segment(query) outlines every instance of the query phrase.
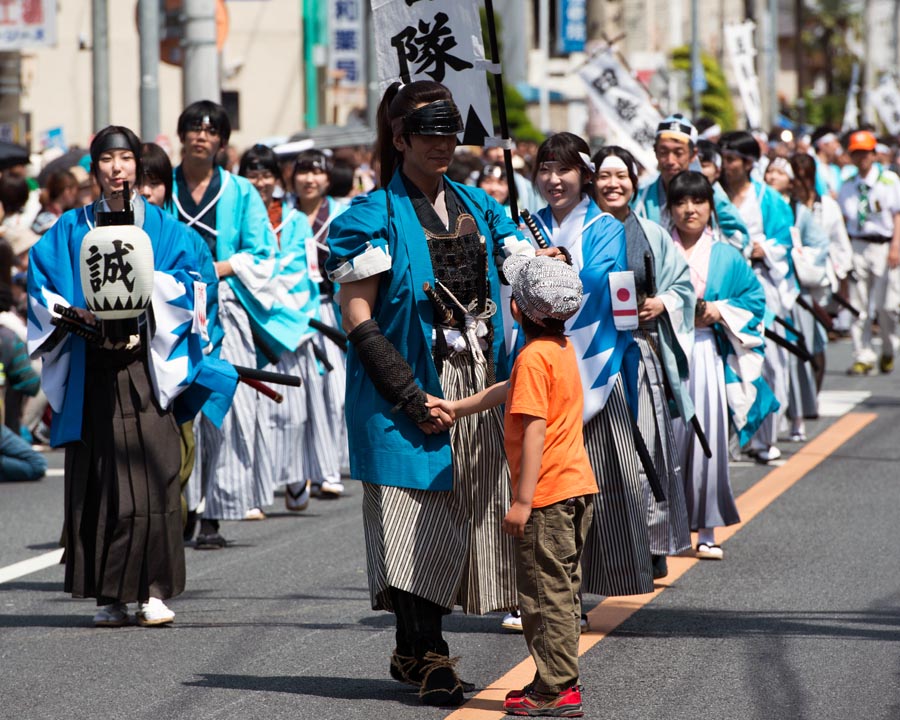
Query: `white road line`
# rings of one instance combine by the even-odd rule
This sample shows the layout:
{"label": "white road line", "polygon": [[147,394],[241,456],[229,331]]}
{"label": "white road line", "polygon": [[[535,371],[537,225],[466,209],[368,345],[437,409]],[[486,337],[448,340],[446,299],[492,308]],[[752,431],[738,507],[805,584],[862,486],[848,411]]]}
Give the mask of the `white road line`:
{"label": "white road line", "polygon": [[871,392],[867,391],[850,391],[826,390],[819,393],[818,407],[820,417],[840,417],[848,413],[857,405],[861,404],[871,396]]}
{"label": "white road line", "polygon": [[0,584],[14,580],[24,576],[59,564],[63,554],[62,548],[1,568],[0,569]]}

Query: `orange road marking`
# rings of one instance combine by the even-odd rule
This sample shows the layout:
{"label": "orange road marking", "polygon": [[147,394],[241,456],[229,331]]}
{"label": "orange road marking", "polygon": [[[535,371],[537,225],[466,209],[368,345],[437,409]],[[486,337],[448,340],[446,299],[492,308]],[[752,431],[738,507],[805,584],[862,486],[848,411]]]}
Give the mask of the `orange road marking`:
{"label": "orange road marking", "polygon": [[[877,418],[875,413],[849,413],[798,451],[783,466],[775,468],[736,499],[742,523],[716,530],[717,542],[722,543],[731,537],[782,494],[832,454],[842,445]],[[582,635],[579,644],[579,657],[585,653],[636,612],[651,602],[699,561],[696,557],[668,557],[668,576],[662,581],[657,581],[654,592],[643,595],[606,598],[588,613],[590,631]],[[508,717],[501,707],[508,690],[521,688],[533,680],[535,669],[533,660],[528,657],[448,716],[445,720],[497,720]]]}

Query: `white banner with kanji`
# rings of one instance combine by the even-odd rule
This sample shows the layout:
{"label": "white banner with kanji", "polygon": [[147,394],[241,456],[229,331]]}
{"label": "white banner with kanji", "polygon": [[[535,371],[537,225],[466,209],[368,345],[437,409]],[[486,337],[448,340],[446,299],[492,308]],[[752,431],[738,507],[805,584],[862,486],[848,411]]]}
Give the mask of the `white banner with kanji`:
{"label": "white banner with kanji", "polygon": [[597,54],[579,70],[579,76],[586,85],[590,99],[614,133],[619,143],[632,154],[639,163],[650,170],[656,170],[657,163],[653,148],[657,126],[662,121],[662,116],[652,103],[646,90],[621,63],[611,50],[607,49]]}
{"label": "white banner with kanji", "polygon": [[880,119],[890,134],[895,136],[900,134],[900,91],[895,83],[890,81],[884,81],[869,93],[868,101],[876,110]]}
{"label": "white banner with kanji", "polygon": [[460,140],[463,144],[483,145],[485,137],[493,134],[489,92],[485,70],[487,66],[482,42],[478,0],[419,0],[411,3],[407,0],[372,0],[372,7],[379,83],[382,91],[398,79],[405,83],[420,80],[433,80],[446,86],[451,92],[465,123],[465,133]]}
{"label": "white banner with kanji", "polygon": [[56,44],[56,22],[57,0],[0,0],[0,51],[15,50],[40,46],[52,46]]}
{"label": "white banner with kanji", "polygon": [[755,60],[756,52],[754,38],[755,24],[749,20],[739,24],[726,24],[724,28],[724,44],[734,71],[748,126],[751,129],[760,129],[762,121],[761,103],[759,83],[755,68]]}

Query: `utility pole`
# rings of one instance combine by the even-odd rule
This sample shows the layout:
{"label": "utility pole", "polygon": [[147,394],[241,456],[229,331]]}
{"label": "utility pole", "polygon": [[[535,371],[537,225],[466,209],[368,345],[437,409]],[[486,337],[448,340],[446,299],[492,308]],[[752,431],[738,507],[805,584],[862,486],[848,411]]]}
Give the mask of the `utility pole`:
{"label": "utility pole", "polygon": [[779,110],[777,82],[779,63],[778,40],[778,0],[768,0],[768,6],[765,14],[767,21],[765,28],[766,60],[766,95],[768,99],[768,112],[763,116],[764,122],[768,122],[769,128],[760,128],[764,130],[768,130],[776,126]]}
{"label": "utility pole", "polygon": [[94,132],[110,125],[109,71],[108,14],[107,0],[92,0],[92,56],[93,112],[92,119]]}
{"label": "utility pole", "polygon": [[549,0],[538,0],[539,4],[538,22],[539,26],[538,31],[541,74],[539,85],[539,113],[540,131],[547,133],[550,129],[550,121],[548,75],[549,52],[550,8]]}
{"label": "utility pole", "polygon": [[210,100],[218,103],[221,99],[219,76],[219,63],[216,34],[215,0],[184,0],[184,28],[183,103],[185,107],[194,102],[201,100]]}
{"label": "utility pole", "polygon": [[147,142],[152,142],[160,133],[159,84],[160,42],[160,21],[158,0],[139,0],[138,11],[140,50],[140,118],[141,136]]}
{"label": "utility pole", "polygon": [[691,42],[690,55],[691,77],[691,112],[694,122],[701,115],[701,94],[704,77],[700,54],[699,25],[699,0],[691,0]]}
{"label": "utility pole", "polygon": [[873,4],[872,0],[865,0],[864,7],[864,22],[863,35],[864,57],[864,76],[863,87],[864,87],[861,117],[863,123],[872,123],[874,119],[871,103],[871,94],[875,88],[876,82],[874,60],[872,51],[873,43]]}

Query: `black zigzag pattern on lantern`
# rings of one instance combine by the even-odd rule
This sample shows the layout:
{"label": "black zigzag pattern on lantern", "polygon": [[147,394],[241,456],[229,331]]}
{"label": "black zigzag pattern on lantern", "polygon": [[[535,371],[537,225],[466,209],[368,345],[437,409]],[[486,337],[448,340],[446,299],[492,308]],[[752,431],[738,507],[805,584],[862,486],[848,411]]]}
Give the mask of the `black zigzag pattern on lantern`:
{"label": "black zigzag pattern on lantern", "polygon": [[130,296],[123,302],[122,297],[116,297],[114,302],[110,302],[110,297],[103,297],[99,303],[95,295],[94,302],[88,301],[88,307],[92,312],[119,311],[139,309],[146,309],[150,303],[150,298],[137,297],[136,299]]}

